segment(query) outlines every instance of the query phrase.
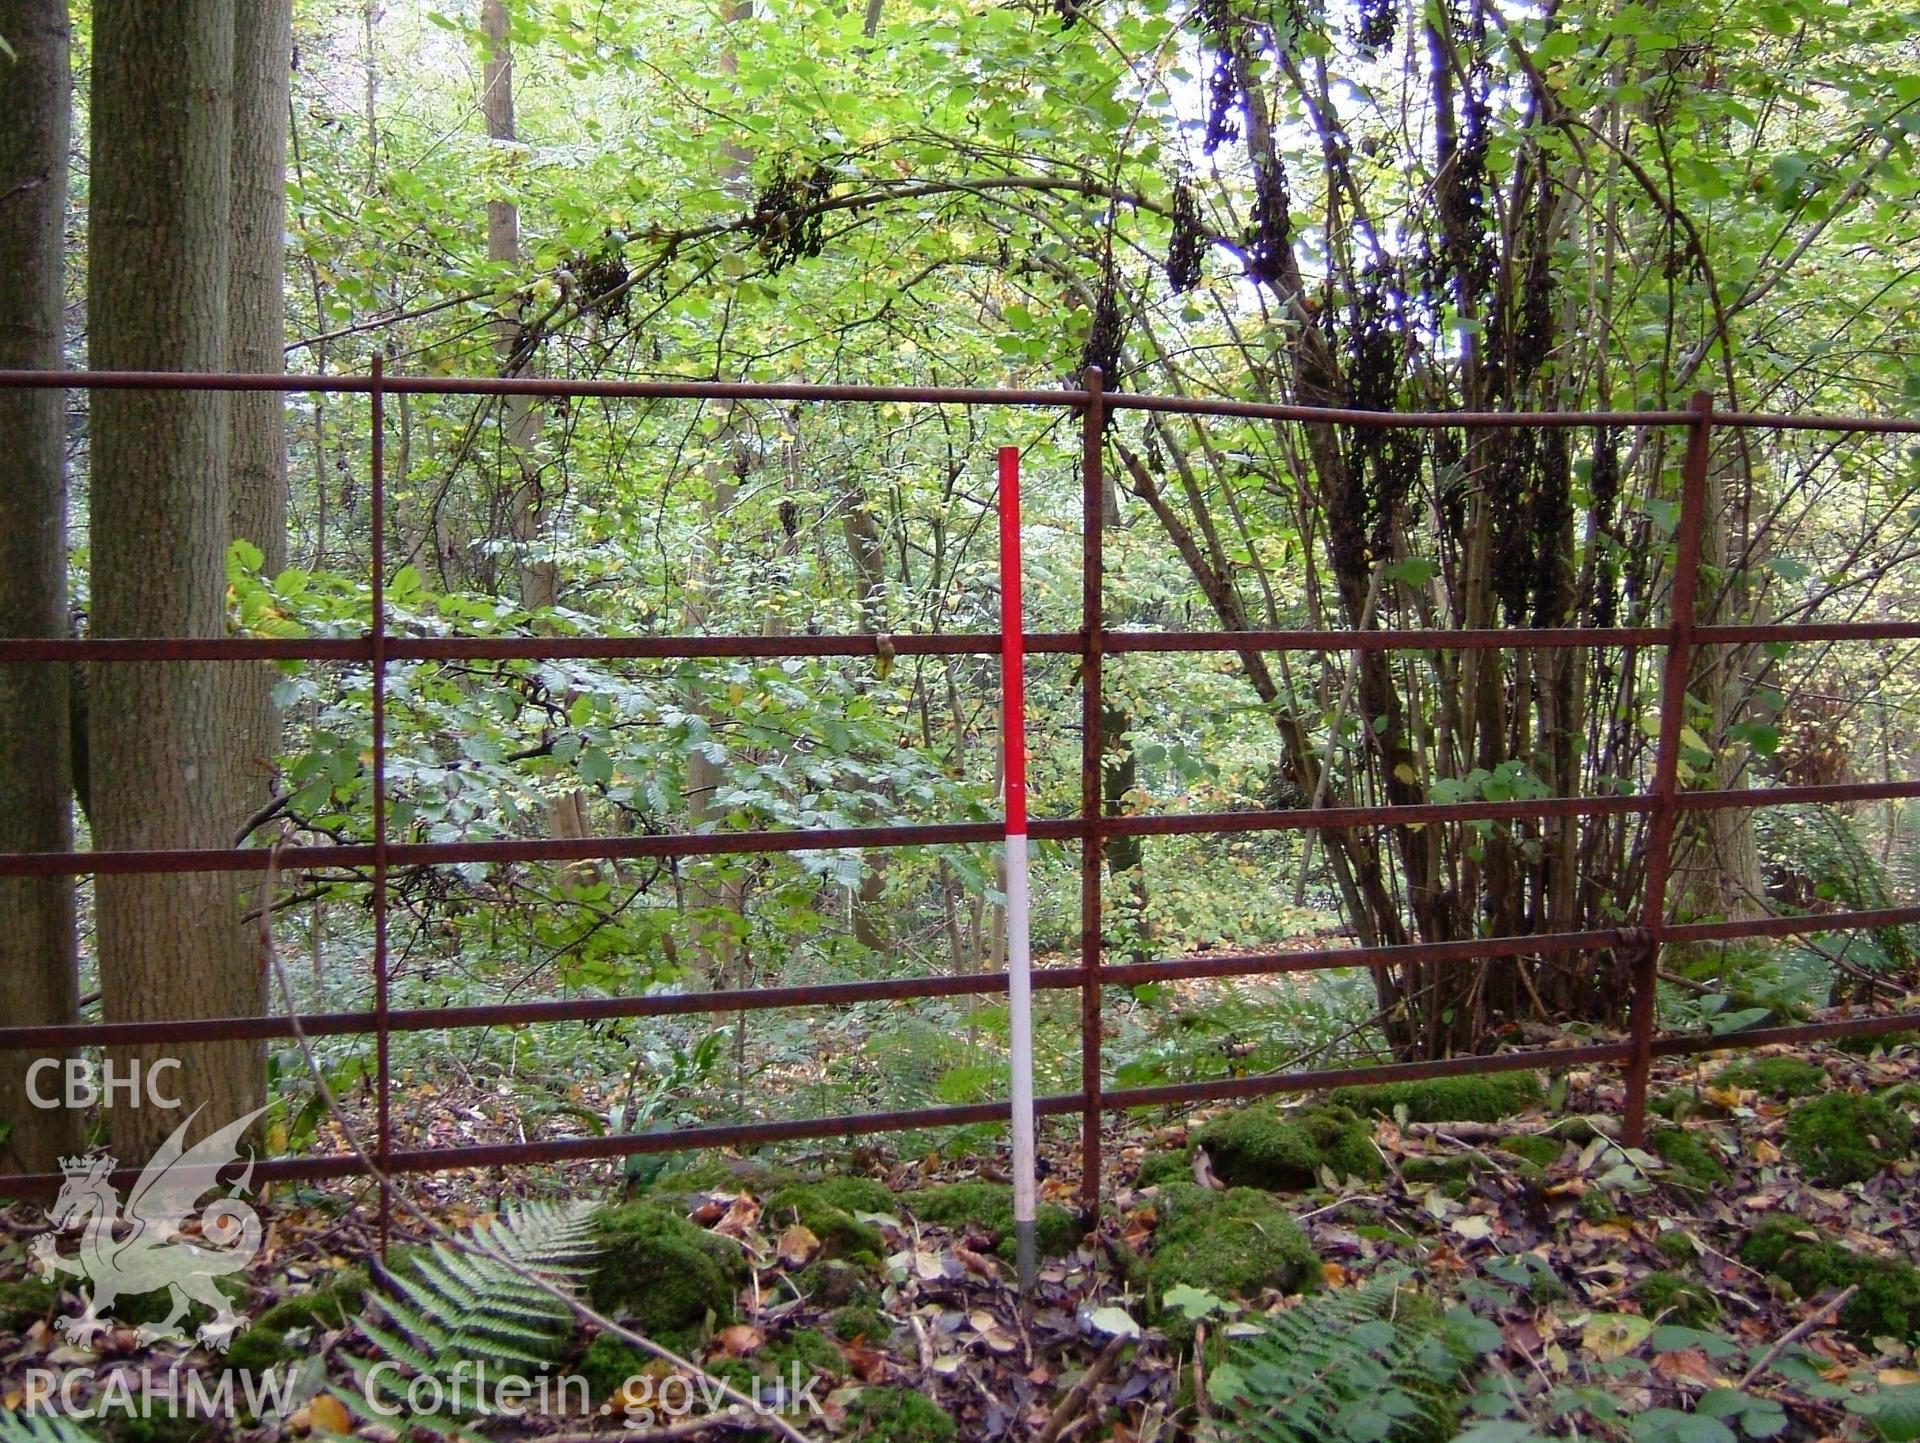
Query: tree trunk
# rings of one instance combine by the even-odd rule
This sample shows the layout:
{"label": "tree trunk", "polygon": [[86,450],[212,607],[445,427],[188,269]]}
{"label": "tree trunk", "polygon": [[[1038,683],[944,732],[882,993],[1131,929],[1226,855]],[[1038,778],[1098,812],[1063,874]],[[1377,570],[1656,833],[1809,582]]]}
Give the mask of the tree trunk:
{"label": "tree trunk", "polygon": [[[848,470],[838,502],[842,509],[842,530],[859,588],[858,630],[861,635],[882,635],[886,626],[886,600],[884,555],[880,536],[863,476],[855,469]],[[851,914],[852,931],[858,943],[877,952],[884,952],[888,941],[884,908],[885,878],[884,854],[874,849],[861,853],[862,871]]]}
{"label": "tree trunk", "polygon": [[[90,363],[95,369],[218,370],[227,357],[235,8],[232,0],[102,0],[95,6],[89,270]],[[225,397],[213,392],[101,391],[93,397],[90,525],[93,633],[103,637],[215,637],[224,633],[229,479]],[[230,745],[217,663],[141,662],[97,667],[91,681],[91,789],[97,846],[115,850],[225,847],[232,839],[224,785]],[[100,876],[96,882],[97,942],[108,1021],[243,1015],[260,1011],[263,979],[253,957],[238,945],[236,877],[214,874]],[[261,1105],[265,1088],[259,1043],[226,1042],[109,1049],[120,1069],[177,1056],[179,1093],[187,1108],[204,1106],[200,1127],[218,1127]],[[119,1105],[109,1113],[115,1151],[124,1165],[146,1157],[183,1118],[176,1111]]]}
{"label": "tree trunk", "polygon": [[[292,0],[250,0],[235,7],[232,178],[228,306],[228,370],[277,375],[284,371],[285,319],[285,204],[292,28]],[[288,492],[284,393],[277,392],[239,392],[227,397],[229,460],[228,533],[260,549],[263,574],[273,577],[286,568]],[[272,796],[281,723],[271,696],[278,674],[272,663],[232,663],[221,668],[230,733],[228,817],[235,836]],[[266,964],[255,927],[243,924],[240,944],[262,973]]]}
{"label": "tree trunk", "polygon": [[[0,121],[0,297],[0,368],[59,369],[62,363],[63,244],[69,135],[69,38],[66,0],[0,0],[0,27],[15,55],[0,62],[9,97]],[[0,389],[0,637],[67,635],[63,393]],[[44,665],[0,666],[0,852],[65,852],[72,848],[67,667]],[[0,878],[0,1014],[11,1024],[72,1023],[76,1012],[74,888],[69,878]],[[25,1093],[25,1073],[40,1053],[0,1053],[0,1174],[57,1170],[60,1154],[78,1150],[81,1116],[75,1110],[33,1108]]]}

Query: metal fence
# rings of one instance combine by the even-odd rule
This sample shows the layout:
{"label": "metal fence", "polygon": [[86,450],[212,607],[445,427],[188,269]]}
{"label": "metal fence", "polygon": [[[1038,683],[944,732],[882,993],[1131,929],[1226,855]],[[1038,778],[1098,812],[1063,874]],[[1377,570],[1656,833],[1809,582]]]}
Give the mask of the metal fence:
{"label": "metal fence", "polygon": [[[1005,992],[1005,972],[672,994],[403,1009],[390,1006],[387,922],[391,868],[471,862],[560,862],[1000,842],[998,822],[552,840],[392,841],[387,828],[387,669],[395,662],[459,659],[677,659],[875,656],[883,642],[897,655],[997,655],[996,634],[613,637],[413,637],[389,631],[386,601],[386,404],[393,394],[963,405],[1077,412],[1081,420],[1083,626],[1075,632],[1027,634],[1028,652],[1077,657],[1081,682],[1080,806],[1075,816],[1032,820],[1032,838],[1079,845],[1079,945],[1076,965],[1036,968],[1033,987],[1080,994],[1081,1088],[1036,1099],[1037,1114],[1081,1118],[1083,1201],[1098,1204],[1103,1115],[1121,1109],[1263,1096],[1347,1084],[1586,1064],[1622,1065],[1628,1082],[1623,1138],[1641,1140],[1653,1058],[1920,1028],[1920,1011],[1708,1035],[1655,1036],[1655,973],[1663,946],[1920,924],[1920,906],[1679,924],[1667,921],[1666,895],[1676,826],[1682,812],[1920,797],[1920,781],[1724,790],[1682,789],[1679,770],[1687,677],[1695,647],[1734,643],[1920,640],[1920,621],[1701,626],[1695,617],[1714,428],[1920,434],[1920,420],[1716,412],[1704,392],[1687,409],[1628,412],[1391,413],[1110,392],[1092,370],[1077,390],[387,376],[379,360],[362,376],[0,371],[0,387],[365,393],[371,402],[371,622],[363,638],[286,641],[244,638],[0,639],[0,663],[288,660],[365,663],[372,674],[372,838],[364,843],[281,847],[277,865],[369,868],[374,929],[372,1011],[313,1013],[296,1019],[307,1036],[373,1035],[377,1110],[373,1160],[387,1174],[592,1160],[683,1149],[834,1137],[1006,1120],[1005,1101],[691,1128],[665,1132],[397,1151],[389,1111],[393,1033],[549,1022],[710,1014]],[[1104,626],[1103,437],[1110,414],[1125,410],[1374,428],[1678,428],[1687,436],[1668,619],[1663,626],[1163,633]],[[1107,657],[1127,654],[1609,647],[1665,649],[1652,786],[1636,795],[1139,816],[1102,815],[1102,677]],[[1111,963],[1102,956],[1102,847],[1106,839],[1527,819],[1631,813],[1648,818],[1646,865],[1637,926],[1399,945]],[[1630,1034],[1621,1040],[1369,1067],[1298,1071],[1182,1084],[1105,1088],[1101,1060],[1103,987],[1187,980],[1557,955],[1598,949],[1634,958]],[[296,1018],[268,1016],[0,1028],[0,1050],[294,1037]],[[265,871],[269,851],[242,849],[0,855],[0,876]],[[256,1177],[316,1181],[365,1173],[354,1155],[268,1158]],[[0,1196],[46,1194],[60,1177],[0,1177]]]}

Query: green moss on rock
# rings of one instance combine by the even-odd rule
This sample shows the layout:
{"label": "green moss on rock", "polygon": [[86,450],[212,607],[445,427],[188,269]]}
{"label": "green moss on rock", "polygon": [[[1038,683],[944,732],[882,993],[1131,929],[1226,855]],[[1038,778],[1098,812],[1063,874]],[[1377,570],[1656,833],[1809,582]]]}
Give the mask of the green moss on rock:
{"label": "green moss on rock", "polygon": [[[834,1201],[834,1197],[847,1195],[844,1189],[831,1189],[825,1184],[804,1183],[786,1186],[763,1201],[763,1225],[776,1234],[797,1220],[820,1240],[824,1256],[876,1265],[885,1250],[885,1240],[876,1226],[858,1221],[846,1207]],[[843,1183],[854,1183],[856,1179],[838,1179]]]}
{"label": "green moss on rock", "polygon": [[844,1260],[828,1258],[816,1260],[791,1277],[792,1286],[814,1306],[830,1308],[868,1302],[878,1293],[878,1281],[874,1270]]}
{"label": "green moss on rock", "polygon": [[885,1314],[871,1306],[855,1304],[837,1308],[830,1317],[830,1327],[834,1337],[850,1342],[864,1338],[871,1346],[883,1345],[892,1332],[892,1324]]}
{"label": "green moss on rock", "polygon": [[1774,1220],[1754,1231],[1740,1249],[1742,1262],[1786,1280],[1803,1299],[1826,1290],[1857,1285],[1859,1290],[1840,1311],[1838,1321],[1852,1336],[1867,1343],[1877,1336],[1920,1341],[1920,1271],[1904,1260],[1857,1253],[1841,1245],[1812,1236],[1792,1221]]}
{"label": "green moss on rock", "polygon": [[1674,1127],[1655,1129],[1648,1141],[1648,1148],[1679,1174],[1679,1180],[1704,1191],[1726,1181],[1729,1175],[1724,1161],[1696,1134],[1686,1129]]}
{"label": "green moss on rock", "polygon": [[592,1400],[603,1401],[619,1390],[625,1382],[645,1368],[650,1359],[612,1334],[602,1333],[594,1338],[574,1368],[575,1372],[585,1380]]}
{"label": "green moss on rock", "polygon": [[1460,1076],[1336,1088],[1330,1096],[1332,1102],[1362,1115],[1394,1117],[1403,1106],[1410,1122],[1500,1121],[1540,1102],[1544,1095],[1537,1075],[1519,1071],[1482,1075]]}
{"label": "green moss on rock", "polygon": [[1560,1158],[1566,1147],[1564,1140],[1554,1136],[1542,1134],[1509,1136],[1498,1141],[1495,1145],[1498,1149],[1513,1154],[1542,1169],[1549,1167]]}
{"label": "green moss on rock", "polygon": [[1316,1107],[1284,1112],[1276,1103],[1266,1102],[1240,1109],[1212,1121],[1195,1136],[1196,1143],[1206,1151],[1216,1177],[1231,1185],[1286,1191],[1318,1186],[1321,1168],[1328,1168],[1338,1177],[1378,1178],[1384,1169],[1367,1124],[1345,1107]]}
{"label": "green moss on rock", "polygon": [[50,1317],[59,1301],[58,1291],[49,1281],[37,1278],[29,1278],[14,1282],[0,1283],[0,1331],[24,1332],[37,1321]]}
{"label": "green moss on rock", "polygon": [[1690,1327],[1704,1327],[1712,1323],[1718,1315],[1718,1304],[1710,1293],[1700,1285],[1671,1272],[1654,1272],[1642,1279],[1633,1292],[1646,1317]]}
{"label": "green moss on rock", "polygon": [[[996,1236],[998,1251],[1011,1259],[1015,1250],[1012,1187],[983,1182],[966,1182],[928,1189],[907,1195],[903,1201],[908,1210],[921,1219],[958,1230],[972,1224]],[[1041,1204],[1036,1209],[1036,1247],[1043,1256],[1071,1252],[1085,1233],[1074,1214],[1057,1205]]]}
{"label": "green moss on rock", "polygon": [[1833,1044],[1836,1049],[1857,1056],[1870,1056],[1877,1051],[1884,1050],[1890,1052],[1902,1047],[1920,1045],[1920,1031],[1902,1030],[1897,1031],[1858,1035],[1837,1039]]}
{"label": "green moss on rock", "polygon": [[1713,1079],[1716,1084],[1750,1089],[1770,1097],[1785,1099],[1812,1096],[1826,1090],[1829,1079],[1824,1068],[1810,1060],[1790,1055],[1748,1058],[1723,1070]]}
{"label": "green moss on rock", "polygon": [[1689,1262],[1695,1258],[1697,1251],[1691,1235],[1683,1228],[1676,1227],[1661,1233],[1655,1239],[1654,1246],[1661,1255],[1670,1261],[1677,1263]]}
{"label": "green moss on rock", "polygon": [[799,1379],[803,1382],[810,1373],[821,1372],[836,1376],[846,1373],[846,1363],[839,1349],[827,1335],[816,1329],[803,1328],[767,1342],[751,1356],[760,1375],[792,1384],[797,1364]]}
{"label": "green moss on rock", "polygon": [[1191,1155],[1188,1149],[1150,1154],[1141,1160],[1136,1179],[1136,1185],[1141,1188],[1156,1186],[1166,1181],[1187,1179],[1191,1177]]}
{"label": "green moss on rock", "polygon": [[948,1413],[923,1394],[902,1388],[866,1388],[847,1410],[847,1437],[858,1443],[951,1443],[957,1436],[955,1423]]}
{"label": "green moss on rock", "polygon": [[[1169,1189],[1171,1196],[1163,1196],[1162,1214],[1147,1271],[1150,1304],[1158,1311],[1170,1287],[1183,1284],[1226,1297],[1253,1300],[1268,1288],[1289,1294],[1316,1288],[1321,1280],[1319,1261],[1308,1240],[1286,1212],[1268,1193],[1252,1188],[1233,1188],[1219,1194],[1194,1187]],[[1176,1312],[1160,1319],[1171,1336],[1185,1337],[1192,1327]]]}
{"label": "green moss on rock", "polygon": [[1837,1091],[1798,1106],[1788,1117],[1785,1129],[1785,1151],[1802,1172],[1817,1181],[1834,1187],[1876,1176],[1887,1164],[1910,1155],[1914,1128],[1902,1114],[1876,1097]]}
{"label": "green moss on rock", "polygon": [[710,1313],[720,1322],[733,1316],[736,1288],[745,1278],[745,1263],[737,1247],[657,1204],[640,1202],[603,1210],[596,1218],[596,1236],[601,1249],[588,1283],[588,1297],[600,1311],[626,1315],[649,1337],[701,1327]]}
{"label": "green moss on rock", "polygon": [[830,1176],[811,1183],[812,1188],[825,1201],[850,1213],[895,1214],[899,1206],[896,1194],[882,1182],[871,1178],[848,1176]]}

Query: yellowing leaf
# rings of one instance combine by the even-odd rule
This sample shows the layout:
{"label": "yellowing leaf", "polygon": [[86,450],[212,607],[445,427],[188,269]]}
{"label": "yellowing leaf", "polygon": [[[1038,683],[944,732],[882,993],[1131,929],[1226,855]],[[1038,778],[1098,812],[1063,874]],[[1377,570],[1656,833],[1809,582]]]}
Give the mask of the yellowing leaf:
{"label": "yellowing leaf", "polygon": [[339,1399],[330,1394],[323,1393],[312,1399],[309,1405],[309,1416],[315,1430],[344,1435],[354,1432],[354,1421],[348,1409]]}
{"label": "yellowing leaf", "polygon": [[1602,1361],[1611,1361],[1632,1352],[1652,1333],[1655,1324],[1647,1318],[1628,1314],[1597,1314],[1589,1321],[1582,1334],[1582,1345]]}
{"label": "yellowing leaf", "polygon": [[820,1240],[810,1229],[797,1222],[787,1228],[780,1236],[777,1247],[778,1259],[789,1268],[799,1268],[809,1261],[821,1246]]}

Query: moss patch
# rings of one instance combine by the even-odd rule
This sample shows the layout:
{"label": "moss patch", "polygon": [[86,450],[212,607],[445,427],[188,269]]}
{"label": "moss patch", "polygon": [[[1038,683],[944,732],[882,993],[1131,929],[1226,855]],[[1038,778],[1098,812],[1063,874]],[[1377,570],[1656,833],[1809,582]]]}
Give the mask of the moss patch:
{"label": "moss patch", "polygon": [[1470,1121],[1497,1122],[1541,1101],[1544,1095],[1537,1076],[1530,1072],[1509,1072],[1485,1075],[1435,1078],[1392,1083],[1349,1086],[1333,1090],[1330,1101],[1362,1115],[1396,1116],[1403,1106],[1410,1121],[1425,1122]]}
{"label": "moss patch", "polygon": [[1828,1079],[1825,1069],[1813,1062],[1796,1056],[1784,1055],[1760,1058],[1750,1058],[1725,1069],[1714,1078],[1716,1084],[1751,1089],[1764,1095],[1782,1099],[1812,1096],[1827,1089]]}
{"label": "moss patch", "polygon": [[899,1207],[898,1199],[892,1190],[876,1179],[850,1176],[831,1176],[809,1184],[817,1195],[829,1203],[851,1213],[896,1214]]}
{"label": "moss patch", "polygon": [[1319,1107],[1283,1112],[1276,1103],[1268,1102],[1244,1108],[1212,1121],[1194,1139],[1206,1151],[1216,1176],[1230,1185],[1282,1190],[1300,1190],[1318,1185],[1321,1167],[1329,1168],[1338,1177],[1378,1178],[1384,1167],[1371,1139],[1371,1128],[1345,1107]]}
{"label": "moss patch", "polygon": [[818,1259],[791,1276],[791,1281],[796,1290],[816,1306],[830,1308],[869,1302],[877,1293],[879,1285],[874,1271],[840,1259]]}
{"label": "moss patch", "polygon": [[1659,1234],[1654,1241],[1655,1249],[1665,1258],[1674,1263],[1689,1263],[1696,1256],[1697,1250],[1690,1234],[1683,1228],[1675,1227]]}
{"label": "moss patch", "polygon": [[601,1251],[588,1283],[588,1297],[597,1308],[630,1317],[642,1332],[651,1337],[702,1326],[710,1312],[716,1320],[729,1320],[733,1316],[736,1286],[745,1279],[745,1263],[737,1247],[658,1205],[642,1202],[603,1210],[596,1218],[596,1233]]}
{"label": "moss patch", "polygon": [[1650,1135],[1648,1147],[1679,1174],[1679,1180],[1691,1186],[1704,1190],[1726,1181],[1729,1175],[1725,1163],[1708,1145],[1692,1132],[1682,1128],[1659,1128]]}
{"label": "moss patch", "polygon": [[1837,1186],[1874,1177],[1889,1163],[1905,1157],[1911,1152],[1913,1127],[1903,1116],[1880,1099],[1859,1094],[1840,1092],[1826,1095],[1797,1107],[1788,1117],[1785,1130],[1785,1150],[1801,1171],[1820,1183]]}
{"label": "moss patch", "polygon": [[1654,1272],[1642,1279],[1633,1292],[1647,1318],[1698,1328],[1709,1326],[1718,1316],[1718,1303],[1705,1288],[1671,1272]]}
{"label": "moss patch", "polygon": [[883,1345],[893,1331],[891,1321],[877,1309],[870,1306],[856,1304],[838,1308],[832,1314],[829,1321],[832,1334],[841,1340],[850,1342],[861,1339],[874,1346]]}
{"label": "moss patch", "polygon": [[815,1329],[803,1328],[766,1343],[750,1357],[756,1371],[762,1376],[792,1385],[796,1375],[802,1384],[812,1373],[823,1372],[833,1376],[843,1375],[847,1370],[843,1354],[825,1334]]}
{"label": "moss patch", "polygon": [[863,1390],[847,1411],[848,1437],[861,1443],[951,1443],[957,1436],[953,1418],[933,1401],[920,1393],[901,1388],[870,1388]]}
{"label": "moss patch", "polygon": [[573,1370],[587,1382],[590,1400],[603,1401],[619,1390],[626,1380],[642,1371],[650,1361],[648,1357],[611,1334],[604,1333],[595,1337]]}
{"label": "moss patch", "polygon": [[[877,1227],[858,1221],[846,1207],[833,1199],[850,1194],[847,1189],[824,1184],[792,1184],[774,1193],[764,1201],[763,1224],[775,1236],[797,1220],[821,1241],[823,1256],[850,1260],[875,1266],[885,1250],[884,1238]],[[836,1179],[841,1184],[859,1183],[857,1179]]]}
{"label": "moss patch", "polygon": [[[1012,1187],[982,1182],[969,1182],[928,1189],[908,1195],[903,1201],[906,1207],[922,1220],[960,1229],[972,1224],[996,1236],[999,1252],[1011,1258],[1015,1250]],[[1072,1250],[1084,1234],[1077,1218],[1064,1207],[1041,1203],[1036,1210],[1036,1246],[1041,1255],[1058,1255]]]}
{"label": "moss patch", "polygon": [[1502,1139],[1494,1145],[1499,1149],[1522,1158],[1540,1168],[1547,1168],[1557,1161],[1565,1150],[1566,1145],[1563,1139],[1550,1135],[1514,1135]]}
{"label": "moss patch", "polygon": [[1910,1341],[1920,1339],[1920,1270],[1903,1260],[1858,1254],[1838,1244],[1807,1236],[1792,1222],[1776,1220],[1754,1231],[1740,1249],[1742,1262],[1785,1279],[1802,1298],[1809,1298],[1822,1291],[1856,1285],[1860,1289],[1839,1313],[1839,1322],[1854,1338],[1870,1342],[1874,1337],[1889,1336]]}
{"label": "moss patch", "polygon": [[227,1356],[228,1366],[257,1373],[293,1357],[297,1350],[286,1335],[303,1330],[334,1330],[346,1328],[362,1311],[367,1284],[366,1275],[357,1269],[348,1271],[328,1285],[285,1298],[258,1316],[250,1326],[232,1339]]}
{"label": "moss patch", "polygon": [[25,1332],[36,1321],[49,1317],[58,1303],[58,1291],[46,1279],[28,1278],[16,1282],[0,1283],[0,1331]]}
{"label": "moss patch", "polygon": [[[1311,1289],[1320,1283],[1320,1263],[1307,1238],[1270,1194],[1251,1188],[1235,1188],[1216,1194],[1194,1187],[1175,1187],[1163,1196],[1162,1214],[1147,1271],[1149,1299],[1157,1310],[1169,1289],[1181,1283],[1220,1295],[1251,1301],[1269,1287],[1287,1294]],[[1192,1327],[1176,1313],[1159,1319],[1172,1337],[1189,1335]]]}
{"label": "moss patch", "polygon": [[1141,1188],[1156,1186],[1164,1182],[1191,1179],[1191,1155],[1187,1149],[1150,1154],[1141,1160],[1136,1179],[1136,1185]]}

